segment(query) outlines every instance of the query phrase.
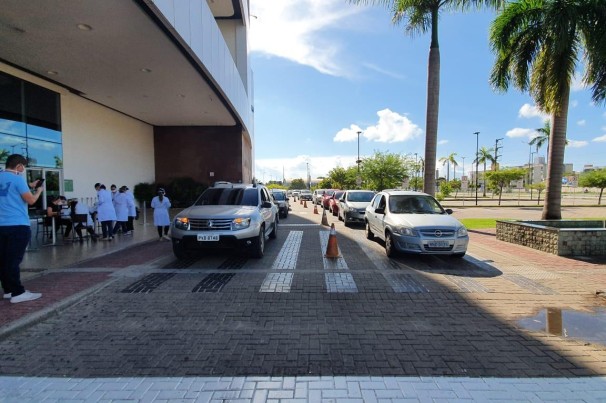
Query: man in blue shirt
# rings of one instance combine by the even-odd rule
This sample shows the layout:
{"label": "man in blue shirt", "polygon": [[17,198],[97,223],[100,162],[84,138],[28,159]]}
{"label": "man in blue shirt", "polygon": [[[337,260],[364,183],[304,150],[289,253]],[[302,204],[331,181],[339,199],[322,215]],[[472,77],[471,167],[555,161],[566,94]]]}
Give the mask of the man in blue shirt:
{"label": "man in blue shirt", "polygon": [[31,236],[30,223],[27,206],[35,204],[43,190],[38,180],[31,184],[37,189],[32,193],[24,177],[27,160],[23,155],[14,154],[7,157],[5,170],[0,173],[0,279],[4,292],[4,299],[10,299],[11,303],[19,303],[34,300],[41,297],[41,293],[35,293],[25,290],[20,279],[20,265]]}

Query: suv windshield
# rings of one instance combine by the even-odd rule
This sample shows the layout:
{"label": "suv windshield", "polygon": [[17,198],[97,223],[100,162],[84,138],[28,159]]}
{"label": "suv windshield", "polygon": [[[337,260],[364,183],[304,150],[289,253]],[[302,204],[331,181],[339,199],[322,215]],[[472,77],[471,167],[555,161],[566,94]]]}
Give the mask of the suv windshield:
{"label": "suv windshield", "polygon": [[406,195],[392,195],[389,199],[389,212],[396,214],[443,214],[444,212],[441,206],[432,198],[428,196]]}
{"label": "suv windshield", "polygon": [[207,205],[233,205],[258,206],[258,189],[254,188],[210,188],[205,190],[195,203],[196,206]]}

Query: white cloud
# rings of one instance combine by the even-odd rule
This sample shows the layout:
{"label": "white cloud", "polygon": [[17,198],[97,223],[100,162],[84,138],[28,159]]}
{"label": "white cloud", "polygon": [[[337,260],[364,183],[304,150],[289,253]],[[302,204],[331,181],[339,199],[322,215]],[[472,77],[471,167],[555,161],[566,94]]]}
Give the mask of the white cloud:
{"label": "white cloud", "polygon": [[259,159],[255,161],[255,171],[256,178],[262,181],[268,182],[272,180],[282,180],[283,174],[287,181],[300,178],[307,181],[307,171],[308,165],[311,178],[314,179],[320,176],[326,176],[329,171],[339,166],[346,168],[351,166],[355,166],[357,157],[356,155],[349,156],[345,155],[341,155],[320,157],[312,157],[308,155],[300,155],[294,158],[274,159]]}
{"label": "white cloud", "polygon": [[598,137],[597,137],[591,140],[594,142],[606,142],[606,134],[603,135]]}
{"label": "white cloud", "polygon": [[341,129],[332,140],[338,142],[347,142],[357,140],[357,131],[362,131],[362,136],[370,141],[385,143],[404,142],[416,138],[422,134],[422,130],[415,124],[405,116],[399,114],[388,109],[384,109],[377,112],[379,119],[376,125],[370,126],[362,130],[357,125],[352,125],[348,128]]}
{"label": "white cloud", "polygon": [[448,143],[450,141],[446,140],[439,140],[437,143],[437,145],[444,145]]}
{"label": "white cloud", "polygon": [[585,126],[586,124],[586,120],[582,119],[584,120],[581,120],[577,121],[577,125],[581,126]]}
{"label": "white cloud", "polygon": [[515,128],[506,132],[506,136],[512,138],[522,138],[524,137],[530,140],[531,139],[537,136],[537,133],[535,129],[521,128]]}
{"label": "white cloud", "polygon": [[538,117],[544,120],[548,120],[550,118],[549,115],[543,112],[537,107],[533,105],[526,103],[521,107],[519,111],[518,116],[524,118],[533,118]]}
{"label": "white cloud", "polygon": [[369,69],[394,79],[402,80],[406,77],[405,76],[401,74],[393,72],[383,69],[376,65],[371,63],[364,63],[363,66]]}
{"label": "white cloud", "polygon": [[[583,77],[582,78],[582,73],[576,71],[572,78],[571,86],[571,90],[574,91],[581,91],[586,89],[586,87],[583,83],[582,81]],[[573,107],[576,106],[575,104]]]}
{"label": "white cloud", "polygon": [[569,138],[567,147],[574,148],[580,148],[584,147],[588,145],[588,143],[587,141],[583,141],[571,140]]}
{"label": "white cloud", "polygon": [[570,101],[570,106],[571,108],[575,108],[577,107],[579,103],[578,100],[574,100]]}
{"label": "white cloud", "polygon": [[342,26],[345,19],[365,9],[351,5],[344,6],[342,0],[301,0],[297,1],[271,0],[251,0],[251,12],[256,18],[251,19],[251,51],[287,59],[296,63],[309,66],[325,74],[336,76],[348,76],[347,67],[339,64],[339,57],[340,47],[338,42],[330,39],[326,33],[331,29]]}

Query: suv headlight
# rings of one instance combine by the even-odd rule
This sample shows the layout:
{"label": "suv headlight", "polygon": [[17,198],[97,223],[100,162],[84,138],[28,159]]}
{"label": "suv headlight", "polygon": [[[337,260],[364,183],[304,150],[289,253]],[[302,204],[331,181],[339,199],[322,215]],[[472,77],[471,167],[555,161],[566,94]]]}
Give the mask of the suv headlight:
{"label": "suv headlight", "polygon": [[174,223],[175,228],[182,230],[190,230],[190,223],[188,218],[186,217],[179,217],[175,218]]}
{"label": "suv headlight", "polygon": [[234,230],[238,230],[245,229],[249,227],[251,222],[251,218],[237,218],[232,221],[232,229]]}
{"label": "suv headlight", "polygon": [[460,227],[457,232],[457,237],[464,237],[468,235],[468,232],[466,228],[464,227]]}
{"label": "suv headlight", "polygon": [[393,229],[396,234],[398,234],[406,236],[412,236],[416,237],[417,235],[417,231],[411,228],[405,227],[396,227]]}

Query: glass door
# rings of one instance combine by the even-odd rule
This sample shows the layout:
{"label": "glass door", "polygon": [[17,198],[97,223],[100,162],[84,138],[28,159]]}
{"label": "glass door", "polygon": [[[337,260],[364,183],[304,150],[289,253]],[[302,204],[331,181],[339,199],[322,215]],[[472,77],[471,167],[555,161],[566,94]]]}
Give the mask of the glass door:
{"label": "glass door", "polygon": [[42,178],[46,179],[43,185],[44,190],[41,196],[34,205],[29,207],[30,212],[34,213],[39,212],[45,212],[47,207],[53,199],[62,194],[63,190],[63,184],[61,179],[62,175],[62,170],[34,167],[27,169],[27,180],[28,184],[38,179]]}

